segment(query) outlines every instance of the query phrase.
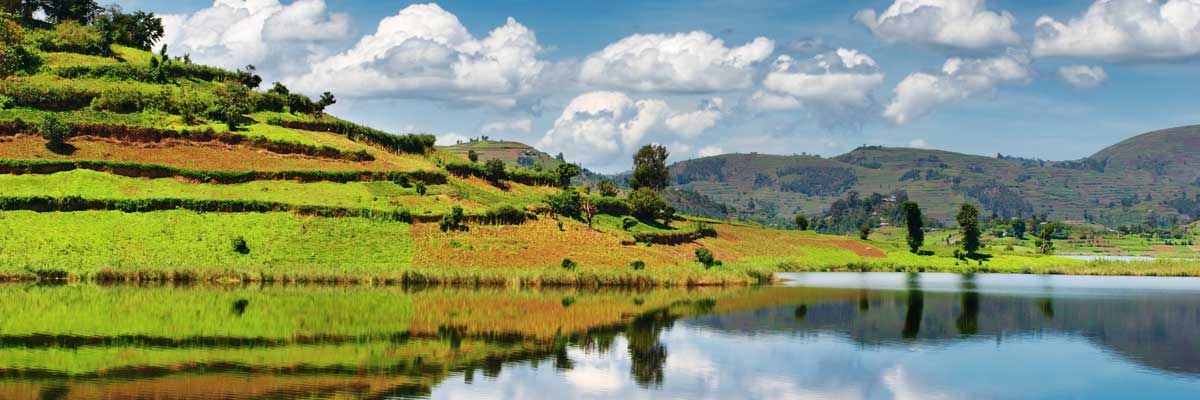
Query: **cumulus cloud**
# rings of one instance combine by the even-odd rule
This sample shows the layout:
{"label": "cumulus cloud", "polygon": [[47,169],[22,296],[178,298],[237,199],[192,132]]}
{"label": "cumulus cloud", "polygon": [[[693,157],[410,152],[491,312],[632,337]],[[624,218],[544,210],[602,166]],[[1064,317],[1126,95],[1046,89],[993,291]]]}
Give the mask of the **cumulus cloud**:
{"label": "cumulus cloud", "polygon": [[722,100],[718,98],[702,102],[698,110],[689,112],[674,111],[665,101],[654,99],[636,100],[621,92],[605,91],[595,91],[579,95],[568,104],[550,129],[537,144],[537,147],[553,152],[562,151],[570,158],[587,164],[612,163],[614,156],[629,154],[632,150],[646,142],[650,134],[658,132],[672,133],[682,137],[693,137],[716,124],[720,117]]}
{"label": "cumulus cloud", "polygon": [[1032,49],[1033,56],[1064,56],[1093,58],[1113,61],[1140,62],[1177,60],[1197,57],[1200,53],[1200,0],[1099,0],[1092,4],[1082,15],[1074,17],[1064,23],[1048,16],[1042,16],[1036,22],[1036,34]]}
{"label": "cumulus cloud", "polygon": [[918,138],[910,141],[908,146],[912,148],[922,149],[926,149],[931,148],[927,140],[922,138]]}
{"label": "cumulus cloud", "polygon": [[486,105],[504,109],[527,106],[550,68],[549,64],[537,57],[542,50],[533,31],[511,18],[481,39],[474,37],[460,22],[456,16],[434,4],[416,4],[404,8],[395,15],[382,19],[375,32],[361,38],[353,48],[317,62],[308,73],[293,79],[300,90],[311,92],[330,90],[348,97],[391,97],[441,100],[469,105]]}
{"label": "cumulus cloud", "polygon": [[701,147],[697,152],[697,157],[708,157],[720,155],[725,153],[721,147],[715,146],[709,146]]}
{"label": "cumulus cloud", "polygon": [[581,81],[597,86],[642,91],[707,92],[745,88],[752,85],[754,66],[769,57],[775,49],[775,42],[762,36],[740,47],[728,48],[722,40],[702,31],[694,31],[689,33],[663,34],[636,34],[620,40],[589,56],[583,61],[579,75]]}
{"label": "cumulus cloud", "polygon": [[1078,65],[1069,65],[1058,68],[1058,75],[1067,83],[1077,88],[1094,88],[1100,86],[1107,79],[1107,75],[1103,68],[1098,66]]}
{"label": "cumulus cloud", "polygon": [[456,144],[462,142],[466,142],[470,139],[461,134],[454,132],[450,132],[442,135],[438,135],[436,140],[435,145],[442,146],[448,146]]}
{"label": "cumulus cloud", "polygon": [[840,48],[833,52],[820,54],[809,60],[798,61],[787,55],[779,56],[762,82],[762,88],[750,96],[750,106],[761,111],[786,110],[809,108],[822,124],[829,126],[850,121],[861,121],[861,115],[875,106],[871,93],[883,83],[884,77],[874,59],[853,49]]}
{"label": "cumulus cloud", "polygon": [[946,103],[962,101],[974,95],[990,91],[996,86],[1003,83],[1021,83],[1030,81],[1032,73],[1028,66],[1028,60],[1024,55],[1010,54],[991,58],[979,59],[952,58],[946,61],[940,74],[918,73],[911,74],[901,81],[894,90],[894,97],[882,115],[898,124],[904,124],[929,113],[935,107]]}
{"label": "cumulus cloud", "polygon": [[525,118],[527,119],[521,119],[509,121],[498,121],[485,124],[480,127],[480,132],[485,134],[506,133],[527,134],[531,132],[532,128],[532,120]]}
{"label": "cumulus cloud", "polygon": [[293,57],[304,59],[311,53],[319,50],[312,47],[317,42],[347,38],[350,33],[351,21],[348,15],[340,13],[328,13],[325,0],[297,0],[285,6],[277,0],[215,0],[211,6],[191,14],[162,15],[165,32],[161,43],[167,44],[172,54],[189,54],[195,62],[233,69],[247,65],[268,63],[269,72],[275,71],[274,66],[284,64],[280,60]]}
{"label": "cumulus cloud", "polygon": [[987,9],[985,0],[897,0],[881,14],[872,9],[865,9],[858,12],[854,19],[867,27],[878,39],[888,43],[904,43],[972,51],[998,48],[1019,43],[1022,38],[1014,31],[1015,19],[1008,11],[996,12]]}

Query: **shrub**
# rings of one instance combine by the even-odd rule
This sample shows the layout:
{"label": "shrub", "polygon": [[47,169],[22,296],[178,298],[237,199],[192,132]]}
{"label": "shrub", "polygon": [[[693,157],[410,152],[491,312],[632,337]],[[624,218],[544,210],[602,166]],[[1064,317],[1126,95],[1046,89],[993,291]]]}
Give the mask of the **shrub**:
{"label": "shrub", "polygon": [[722,262],[715,259],[714,255],[707,248],[700,247],[695,250],[695,254],[699,262],[704,265],[706,269],[716,266],[721,266]]}
{"label": "shrub", "polygon": [[53,29],[38,31],[30,35],[30,39],[40,50],[50,52],[67,52],[93,55],[106,56],[111,54],[111,50],[103,34],[94,27],[81,24],[72,20],[56,23]]}
{"label": "shrub", "polygon": [[25,31],[16,21],[6,15],[0,14],[0,77],[4,77],[21,72],[28,73],[33,73],[39,68],[42,62],[41,58],[37,56],[36,52],[29,49],[24,46]]}
{"label": "shrub", "polygon": [[615,197],[619,194],[619,190],[615,182],[608,179],[600,181],[597,185],[597,190],[602,197]]}
{"label": "shrub", "polygon": [[651,221],[656,219],[666,207],[666,203],[658,193],[649,188],[643,187],[632,192],[627,199],[632,215],[638,219],[644,221]]}
{"label": "shrub", "polygon": [[581,167],[575,164],[564,163],[557,166],[554,172],[557,176],[558,187],[565,188],[570,186],[571,179],[579,175],[582,171]]}
{"label": "shrub", "polygon": [[631,212],[629,204],[623,199],[613,197],[589,196],[585,199],[592,203],[596,208],[598,214],[603,214],[617,216],[625,216],[630,214]]}
{"label": "shrub", "polygon": [[422,181],[418,181],[415,185],[415,189],[418,195],[423,196],[427,193],[427,185]]}
{"label": "shrub", "polygon": [[239,236],[232,239],[231,243],[233,251],[244,255],[249,254],[250,250],[244,237]]}
{"label": "shrub", "polygon": [[675,217],[676,210],[673,206],[668,206],[663,209],[662,213],[664,225],[670,226],[671,222],[673,221]]}
{"label": "shrub", "polygon": [[582,211],[582,198],[580,194],[572,188],[568,188],[557,194],[546,196],[546,202],[552,212],[556,214],[571,218],[579,218]]}
{"label": "shrub", "polygon": [[67,139],[71,136],[71,127],[60,120],[56,114],[47,114],[39,128],[39,134],[48,142],[48,146],[60,146],[64,144]]}
{"label": "shrub", "polygon": [[622,229],[627,231],[632,228],[636,226],[639,222],[635,219],[630,217],[626,217],[622,219]]}
{"label": "shrub", "polygon": [[462,207],[454,206],[452,209],[451,213],[444,215],[439,224],[440,229],[444,232],[455,231],[462,231],[466,228],[463,223],[465,218],[464,216]]}
{"label": "shrub", "polygon": [[8,109],[12,107],[13,105],[13,99],[10,97],[2,95],[0,95],[0,109]]}
{"label": "shrub", "polygon": [[563,270],[573,271],[577,268],[578,264],[574,261],[569,258],[565,258],[562,260],[561,267]]}
{"label": "shrub", "polygon": [[862,240],[867,240],[871,232],[871,227],[867,224],[862,224],[859,228],[859,238]]}
{"label": "shrub", "polygon": [[476,151],[472,149],[468,151],[468,160],[473,163],[478,162],[479,157]]}
{"label": "shrub", "polygon": [[485,170],[485,178],[492,182],[499,182],[507,177],[504,161],[497,159],[491,159],[486,162],[484,166]]}
{"label": "shrub", "polygon": [[[431,152],[437,139],[435,136],[426,134],[416,134],[396,135],[341,120],[312,122],[300,121],[286,121],[272,117],[267,123],[292,129],[337,133],[355,141],[371,143],[395,152],[418,154],[426,154]],[[293,107],[293,112],[297,111]]]}
{"label": "shrub", "polygon": [[809,224],[809,220],[805,214],[799,214],[795,216],[794,222],[799,230],[804,231],[808,230]]}
{"label": "shrub", "polygon": [[643,270],[645,267],[645,263],[641,260],[635,260],[630,263],[630,267],[634,270]]}
{"label": "shrub", "polygon": [[530,213],[510,205],[501,205],[487,210],[481,218],[483,223],[494,225],[516,225],[523,224],[526,220],[530,219]]}

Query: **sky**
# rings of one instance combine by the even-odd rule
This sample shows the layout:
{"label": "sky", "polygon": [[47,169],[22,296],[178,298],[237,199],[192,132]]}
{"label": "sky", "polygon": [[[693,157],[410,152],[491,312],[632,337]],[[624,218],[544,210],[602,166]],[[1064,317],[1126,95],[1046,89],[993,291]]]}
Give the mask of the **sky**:
{"label": "sky", "polygon": [[394,133],[420,132],[438,135],[441,145],[482,136],[524,142],[602,173],[629,170],[631,153],[648,142],[667,145],[673,161],[731,152],[836,156],[861,145],[934,148],[980,155],[1004,154],[1053,160],[1078,159],[1139,133],[1195,123],[1200,117],[1195,95],[1200,87],[1200,0],[873,0],[445,1],[430,3],[389,0],[117,0],[124,9],[152,11],[163,17],[170,55],[189,54],[194,61],[233,69],[253,64],[264,79],[312,95],[330,91],[339,98],[330,113]]}

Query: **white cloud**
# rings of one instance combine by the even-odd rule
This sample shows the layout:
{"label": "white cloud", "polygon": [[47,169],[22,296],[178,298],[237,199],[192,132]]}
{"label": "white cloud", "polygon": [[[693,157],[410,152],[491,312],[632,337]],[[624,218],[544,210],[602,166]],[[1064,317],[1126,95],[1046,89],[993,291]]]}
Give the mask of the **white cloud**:
{"label": "white cloud", "polygon": [[1028,67],[1028,60],[1023,55],[1011,54],[987,59],[973,59],[951,58],[946,61],[940,74],[917,73],[911,74],[901,81],[894,90],[895,95],[892,101],[886,108],[883,116],[899,124],[904,124],[929,113],[933,108],[942,104],[965,100],[974,95],[990,91],[997,85],[1004,83],[1021,83],[1029,81],[1032,73]]}
{"label": "white cloud", "polygon": [[634,100],[622,92],[596,91],[582,94],[573,99],[565,108],[552,127],[537,144],[538,148],[553,152],[563,151],[569,158],[587,164],[606,163],[613,164],[614,156],[630,154],[636,147],[646,143],[650,133],[666,132],[687,138],[693,137],[714,125],[720,117],[720,106],[722,102],[719,98],[702,102],[699,110],[694,112],[681,112],[673,110],[666,102],[656,99]]}
{"label": "white cloud", "polygon": [[1064,23],[1048,16],[1042,16],[1036,22],[1037,31],[1032,50],[1034,56],[1058,56],[1083,57],[1114,61],[1141,62],[1185,59],[1200,56],[1200,0],[1099,0],[1092,4],[1082,15],[1074,17]]}
{"label": "white cloud", "polygon": [[531,132],[532,128],[532,121],[527,118],[525,119],[521,119],[509,121],[498,121],[485,124],[480,127],[480,132],[485,134],[506,133],[527,134]]}
{"label": "white cloud", "polygon": [[455,15],[442,9],[437,4],[416,4],[404,8],[395,15],[382,19],[375,32],[360,39],[353,48],[317,62],[308,73],[293,79],[299,89],[309,92],[329,90],[347,97],[391,97],[432,99],[471,105],[487,105],[505,109],[530,105],[536,91],[551,67],[537,56],[542,50],[533,32],[510,17],[505,24],[493,30],[485,38],[477,39],[463,26]]}
{"label": "white cloud", "polygon": [[918,138],[910,141],[908,146],[912,148],[922,149],[926,149],[931,148],[927,140],[922,138]]}
{"label": "white cloud", "polygon": [[708,157],[720,155],[725,153],[721,147],[715,146],[709,146],[701,147],[697,152],[697,157]]}
{"label": "white cloud", "polygon": [[1078,65],[1068,65],[1058,69],[1059,77],[1072,86],[1079,88],[1094,88],[1100,86],[1103,82],[1107,80],[1107,75],[1103,68],[1098,66]]}
{"label": "white cloud", "polygon": [[465,142],[469,141],[469,138],[461,134],[454,132],[450,132],[445,134],[437,136],[437,141],[436,139],[435,145],[440,146],[448,146],[456,144],[460,142]]}
{"label": "white cloud", "polygon": [[1016,20],[1008,11],[996,12],[987,9],[985,0],[897,0],[881,14],[872,9],[865,9],[858,12],[854,18],[867,27],[878,39],[888,43],[904,43],[974,51],[989,49],[1018,44],[1022,39],[1013,29]]}
{"label": "white cloud", "polygon": [[165,32],[162,41],[174,55],[189,54],[196,63],[221,66],[230,69],[243,67],[248,64],[268,64],[268,72],[272,72],[278,64],[281,71],[287,69],[282,60],[293,57],[303,59],[309,54],[319,50],[311,47],[316,42],[346,38],[350,33],[351,21],[347,14],[327,12],[325,0],[299,0],[285,5],[276,0],[214,0],[212,6],[187,15],[162,15]]}
{"label": "white cloud", "polygon": [[618,41],[591,55],[583,62],[580,72],[581,81],[598,86],[643,91],[706,92],[745,88],[752,84],[754,66],[769,57],[775,46],[773,41],[764,37],[759,37],[740,47],[728,48],[722,40],[702,31],[694,31],[689,33],[663,34],[636,34]]}
{"label": "white cloud", "polygon": [[855,50],[840,48],[833,52],[818,55],[810,60],[799,62],[786,55],[779,56],[762,82],[762,89],[750,96],[750,106],[761,111],[784,110],[810,108],[824,125],[833,125],[849,120],[862,121],[861,115],[876,105],[870,93],[883,83],[884,75],[878,71],[878,66],[872,58]]}

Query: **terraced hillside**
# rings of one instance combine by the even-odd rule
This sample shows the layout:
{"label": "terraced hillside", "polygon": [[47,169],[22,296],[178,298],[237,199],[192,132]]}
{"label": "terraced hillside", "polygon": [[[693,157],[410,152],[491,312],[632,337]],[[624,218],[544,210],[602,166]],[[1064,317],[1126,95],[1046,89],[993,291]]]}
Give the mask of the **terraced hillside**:
{"label": "terraced hillside", "polygon": [[1200,127],[1184,127],[1137,136],[1082,160],[1057,162],[1017,158],[1006,156],[988,157],[925,149],[863,147],[831,159],[808,156],[786,156],[755,154],[731,154],[678,162],[671,167],[678,187],[703,194],[735,208],[742,219],[786,225],[796,213],[821,214],[832,202],[853,190],[863,194],[903,191],[923,206],[931,216],[949,222],[957,205],[969,201],[981,205],[985,212],[1005,216],[1047,214],[1051,219],[1095,222],[1108,226],[1145,223],[1152,218],[1160,223],[1183,222],[1197,217],[1195,204],[1200,187],[1200,169],[1194,168],[1200,161]]}
{"label": "terraced hillside", "polygon": [[[690,218],[635,220],[626,201],[566,190],[571,168],[556,168],[562,161],[513,143],[480,142],[438,150],[431,135],[387,133],[337,118],[324,111],[337,100],[330,92],[314,99],[277,84],[264,87],[252,69],[231,71],[191,63],[186,56],[116,44],[94,25],[1,21],[7,43],[25,58],[0,81],[0,279],[27,280],[173,281],[303,281],[600,285],[692,285],[753,283],[766,279],[782,258],[804,255],[802,248],[780,249],[761,246],[771,240],[802,241],[816,247],[862,250],[866,246],[846,239]],[[697,261],[696,250],[706,247],[724,266],[709,269]],[[532,153],[544,169],[524,168],[518,157]],[[598,215],[584,217],[580,202],[601,206]],[[551,195],[577,205],[563,209],[550,208]],[[478,163],[461,156],[465,147],[483,153]],[[499,168],[484,161],[517,156]]]}

